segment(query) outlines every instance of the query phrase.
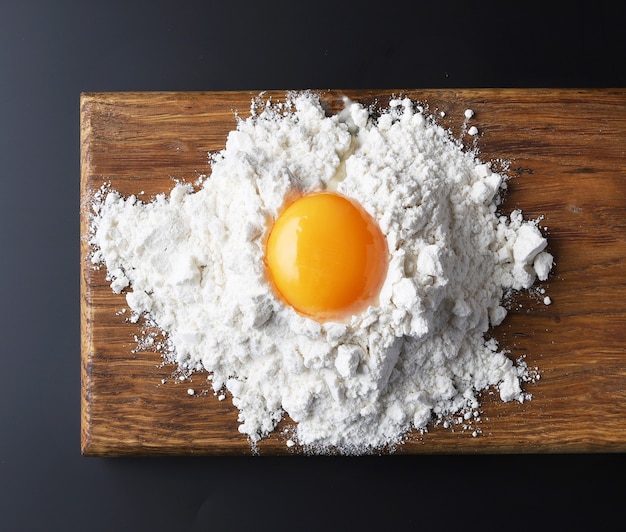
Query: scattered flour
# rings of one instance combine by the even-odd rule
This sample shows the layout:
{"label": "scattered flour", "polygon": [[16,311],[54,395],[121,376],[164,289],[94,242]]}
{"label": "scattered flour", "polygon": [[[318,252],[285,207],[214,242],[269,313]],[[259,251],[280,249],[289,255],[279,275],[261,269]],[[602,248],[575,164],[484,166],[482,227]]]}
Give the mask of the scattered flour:
{"label": "scattered flour", "polygon": [[[167,334],[166,362],[176,364],[183,376],[202,369],[210,372],[209,382],[220,401],[228,392],[239,411],[240,430],[253,444],[273,431],[286,413],[295,423],[286,446],[300,445],[310,452],[365,453],[398,445],[413,428],[424,432],[430,423],[466,427],[474,437],[479,435],[479,391],[495,388],[503,401],[523,401],[531,397],[521,388],[533,375],[523,361],[513,362],[486,333],[505,319],[504,297],[509,291],[527,289],[538,279],[546,280],[554,261],[535,222],[525,220],[519,210],[506,217],[496,211],[507,179],[465,149],[429,117],[422,107],[407,99],[393,99],[379,112],[347,100],[341,114],[326,116],[315,93],[291,93],[283,104],[254,99],[250,118],[242,119],[228,136],[225,150],[211,157],[212,174],[195,189],[191,184],[176,184],[171,192],[144,202],[103,187],[94,197],[91,240],[94,265],[104,264],[113,293],[125,293],[134,323],[143,315]],[[303,192],[329,188],[358,201],[377,220],[387,240],[390,266],[377,304],[344,323],[320,323],[301,316],[281,302],[272,292],[264,267],[264,243],[269,227],[295,189]]]}

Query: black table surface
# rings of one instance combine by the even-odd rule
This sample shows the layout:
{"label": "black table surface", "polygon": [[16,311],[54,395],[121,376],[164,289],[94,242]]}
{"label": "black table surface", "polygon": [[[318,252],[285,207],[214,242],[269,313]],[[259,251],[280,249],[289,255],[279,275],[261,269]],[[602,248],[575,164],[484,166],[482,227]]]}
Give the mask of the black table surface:
{"label": "black table surface", "polygon": [[559,87],[626,87],[624,8],[617,2],[488,2],[404,1],[380,5],[361,2],[259,2],[69,1],[0,0],[0,283],[1,335],[0,350],[0,530],[103,530],[322,530],[419,529],[423,527],[522,530],[542,528],[555,518],[559,528],[600,529],[622,513],[624,456],[619,454],[314,457],[87,458],[80,455],[79,202],[79,94],[84,91],[221,90],[390,88]]}

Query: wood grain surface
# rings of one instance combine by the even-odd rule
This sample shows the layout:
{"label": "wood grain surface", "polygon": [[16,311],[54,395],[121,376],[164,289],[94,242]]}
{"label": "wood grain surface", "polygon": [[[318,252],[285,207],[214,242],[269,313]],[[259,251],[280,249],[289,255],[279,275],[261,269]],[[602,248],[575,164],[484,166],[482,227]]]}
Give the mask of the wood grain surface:
{"label": "wood grain surface", "polygon": [[[451,431],[436,426],[424,434],[413,434],[395,453],[493,453],[620,452],[626,450],[626,90],[470,89],[460,90],[322,91],[322,99],[330,112],[339,108],[343,94],[366,104],[387,102],[391,94],[402,94],[426,103],[440,123],[461,137],[464,109],[473,108],[478,137],[462,136],[468,147],[477,142],[482,160],[509,160],[510,187],[502,212],[521,207],[526,218],[544,217],[541,225],[548,226],[549,250],[556,258],[555,268],[545,287],[553,302],[549,307],[531,295],[519,295],[508,317],[493,333],[514,359],[525,355],[527,364],[540,369],[541,379],[524,387],[534,398],[524,403],[503,403],[487,392],[483,395],[481,437],[472,437],[472,430]],[[140,325],[129,323],[121,310],[126,306],[124,295],[114,295],[105,279],[105,270],[90,265],[87,235],[89,198],[106,181],[123,194],[170,192],[174,179],[194,181],[199,174],[210,174],[207,152],[223,149],[228,132],[236,127],[235,112],[248,117],[250,101],[259,92],[93,93],[81,95],[81,453],[94,456],[137,455],[253,454],[246,437],[238,432],[237,411],[228,399],[220,402],[209,390],[205,374],[196,374],[189,383],[171,378],[174,367],[162,365],[159,352],[135,350]],[[287,447],[279,429],[253,451],[260,454],[292,454],[300,451]],[[269,92],[274,99],[284,99],[284,92]],[[186,394],[189,387],[196,389],[194,397]]]}

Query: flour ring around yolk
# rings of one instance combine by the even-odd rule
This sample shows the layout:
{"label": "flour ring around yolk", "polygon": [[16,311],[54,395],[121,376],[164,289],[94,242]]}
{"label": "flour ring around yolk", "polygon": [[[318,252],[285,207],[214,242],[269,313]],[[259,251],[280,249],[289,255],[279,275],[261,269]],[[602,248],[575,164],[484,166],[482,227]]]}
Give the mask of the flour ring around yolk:
{"label": "flour ring around yolk", "polygon": [[341,321],[364,310],[371,304],[375,304],[387,272],[388,258],[386,240],[375,220],[356,202],[340,194],[329,192],[319,192],[300,197],[287,207],[276,220],[270,231],[265,250],[265,260],[269,276],[281,299],[301,314],[319,321]]}

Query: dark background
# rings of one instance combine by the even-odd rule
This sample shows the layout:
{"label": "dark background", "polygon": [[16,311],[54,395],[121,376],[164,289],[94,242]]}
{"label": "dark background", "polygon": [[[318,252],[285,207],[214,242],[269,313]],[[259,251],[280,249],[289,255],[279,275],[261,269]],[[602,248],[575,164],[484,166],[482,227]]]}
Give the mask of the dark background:
{"label": "dark background", "polygon": [[154,90],[218,90],[482,87],[626,87],[624,9],[613,1],[536,3],[484,2],[282,2],[46,1],[0,1],[0,531],[215,530],[299,530],[460,528],[518,530],[546,528],[548,515],[558,528],[601,529],[623,513],[625,463],[622,454],[569,455],[321,457],[238,457],[103,459],[81,457],[79,447],[80,410],[79,249],[79,95],[81,91]]}

